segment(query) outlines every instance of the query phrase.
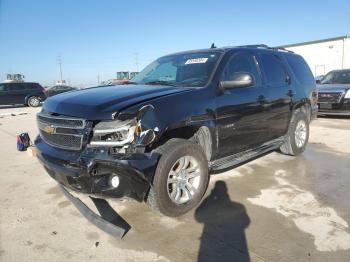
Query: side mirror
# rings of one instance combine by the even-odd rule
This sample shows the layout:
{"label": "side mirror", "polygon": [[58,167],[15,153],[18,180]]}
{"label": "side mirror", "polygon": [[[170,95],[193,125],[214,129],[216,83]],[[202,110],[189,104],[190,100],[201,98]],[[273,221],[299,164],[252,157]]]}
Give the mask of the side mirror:
{"label": "side mirror", "polygon": [[248,73],[236,72],[238,73],[234,73],[231,77],[231,80],[227,81],[220,81],[219,85],[221,90],[233,88],[248,87],[252,86],[254,83],[252,75]]}

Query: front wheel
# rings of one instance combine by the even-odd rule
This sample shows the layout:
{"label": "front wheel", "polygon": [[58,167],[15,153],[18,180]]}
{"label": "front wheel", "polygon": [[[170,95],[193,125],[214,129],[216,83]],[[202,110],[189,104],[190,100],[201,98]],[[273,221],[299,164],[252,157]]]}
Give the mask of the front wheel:
{"label": "front wheel", "polygon": [[280,147],[280,151],[284,154],[291,155],[295,156],[301,153],[305,150],[309,137],[309,122],[307,117],[305,113],[301,111],[298,111],[293,114],[286,137],[284,144]]}
{"label": "front wheel", "polygon": [[39,98],[35,96],[30,96],[32,97],[29,97],[27,102],[28,106],[33,107],[38,107],[40,104],[40,100]]}
{"label": "front wheel", "polygon": [[176,217],[181,215],[187,212],[196,206],[201,200],[206,190],[209,180],[208,163],[205,155],[200,146],[190,141],[183,139],[171,139],[155,151],[161,155],[158,164],[155,174],[152,186],[148,195],[147,202],[151,208],[167,216]]}

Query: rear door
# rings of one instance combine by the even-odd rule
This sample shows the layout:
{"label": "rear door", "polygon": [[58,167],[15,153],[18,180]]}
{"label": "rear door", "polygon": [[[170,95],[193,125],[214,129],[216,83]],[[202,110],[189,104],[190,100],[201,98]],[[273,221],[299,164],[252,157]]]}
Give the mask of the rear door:
{"label": "rear door", "polygon": [[294,88],[291,84],[291,78],[281,57],[275,52],[265,52],[260,52],[259,58],[264,77],[265,87],[267,93],[266,98],[267,96],[269,101],[265,118],[268,129],[266,133],[266,139],[271,140],[283,136],[286,132],[288,127],[290,116],[292,103],[292,99],[295,94]]}
{"label": "rear door", "polygon": [[221,77],[220,81],[230,80],[230,76],[238,72],[243,72],[250,73],[254,79],[254,85],[250,87],[227,89],[220,93],[216,98],[216,112],[219,146],[218,144],[219,152],[218,157],[222,157],[228,155],[243,151],[256,145],[264,141],[264,131],[266,127],[264,119],[264,115],[265,109],[263,104],[258,100],[263,98],[265,90],[262,85],[261,75],[255,55],[248,51],[240,51],[233,54],[226,64]]}

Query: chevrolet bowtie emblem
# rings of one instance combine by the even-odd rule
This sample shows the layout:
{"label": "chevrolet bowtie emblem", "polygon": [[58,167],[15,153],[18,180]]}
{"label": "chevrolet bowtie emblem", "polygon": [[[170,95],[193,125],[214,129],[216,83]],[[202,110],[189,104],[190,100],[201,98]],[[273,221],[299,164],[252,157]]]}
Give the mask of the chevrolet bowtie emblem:
{"label": "chevrolet bowtie emblem", "polygon": [[45,132],[49,134],[51,134],[55,133],[55,127],[50,126],[46,126],[44,129]]}

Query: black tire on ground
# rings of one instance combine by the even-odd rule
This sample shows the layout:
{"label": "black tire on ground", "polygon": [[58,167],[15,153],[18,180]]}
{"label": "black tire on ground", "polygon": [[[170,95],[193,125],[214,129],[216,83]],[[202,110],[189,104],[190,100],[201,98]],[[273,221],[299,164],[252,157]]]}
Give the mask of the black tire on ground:
{"label": "black tire on ground", "polygon": [[[309,121],[305,113],[300,110],[294,112],[290,122],[288,131],[286,135],[286,139],[284,143],[280,148],[281,153],[294,156],[301,154],[305,149],[308,142],[309,136]],[[304,122],[306,135],[304,143],[297,145],[296,136],[296,130],[299,124],[303,124]]]}
{"label": "black tire on ground", "polygon": [[[194,142],[183,139],[170,139],[166,143],[155,150],[155,151],[161,155],[157,166],[152,186],[148,195],[147,200],[148,205],[154,210],[159,212],[164,215],[172,217],[181,216],[199,204],[207,188],[209,180],[208,162],[202,148]],[[200,172],[199,186],[192,198],[188,202],[181,204],[175,203],[170,197],[168,192],[169,188],[168,181],[169,172],[180,158],[186,156],[192,157],[197,161]]]}
{"label": "black tire on ground", "polygon": [[38,107],[40,104],[40,100],[39,98],[35,96],[30,96],[32,97],[29,97],[27,101],[27,105],[31,107]]}

